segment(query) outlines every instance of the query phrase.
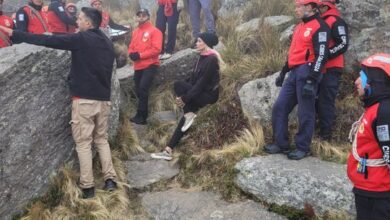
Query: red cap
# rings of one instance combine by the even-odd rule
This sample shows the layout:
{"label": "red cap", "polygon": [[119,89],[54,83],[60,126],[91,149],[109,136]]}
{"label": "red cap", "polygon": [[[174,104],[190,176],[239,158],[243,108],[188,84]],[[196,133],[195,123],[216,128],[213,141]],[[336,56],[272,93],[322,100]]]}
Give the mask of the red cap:
{"label": "red cap", "polygon": [[314,3],[318,5],[320,4],[320,0],[295,0],[296,5],[297,4],[304,5],[311,3]]}
{"label": "red cap", "polygon": [[380,53],[378,53],[367,58],[361,63],[363,66],[375,68],[379,68],[383,70],[389,77],[390,75],[390,54]]}

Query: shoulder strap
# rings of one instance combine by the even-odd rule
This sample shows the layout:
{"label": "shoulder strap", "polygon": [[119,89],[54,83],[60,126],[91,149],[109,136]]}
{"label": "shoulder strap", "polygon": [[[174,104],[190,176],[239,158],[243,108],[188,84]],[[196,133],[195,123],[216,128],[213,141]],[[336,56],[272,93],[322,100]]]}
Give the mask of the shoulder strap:
{"label": "shoulder strap", "polygon": [[37,16],[37,17],[42,25],[46,33],[47,31],[48,33],[48,28],[41,15],[38,11],[29,5],[26,6],[29,7],[32,13],[36,16]]}

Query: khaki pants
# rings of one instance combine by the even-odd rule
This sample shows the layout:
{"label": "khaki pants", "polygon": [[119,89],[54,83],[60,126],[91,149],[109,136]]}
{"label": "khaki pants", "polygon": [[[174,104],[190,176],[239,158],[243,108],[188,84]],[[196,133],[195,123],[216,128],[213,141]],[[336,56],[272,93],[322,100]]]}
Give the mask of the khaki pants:
{"label": "khaki pants", "polygon": [[112,161],[110,147],[108,143],[108,135],[107,131],[108,127],[108,119],[111,103],[108,101],[100,101],[84,99],[75,99],[72,103],[72,121],[71,119],[72,133],[76,146],[76,150],[78,154],[80,166],[80,188],[87,188],[94,187],[94,181],[92,165],[92,142],[97,149],[100,159],[102,167],[102,172],[104,176],[104,180],[111,179],[115,180],[116,176]]}

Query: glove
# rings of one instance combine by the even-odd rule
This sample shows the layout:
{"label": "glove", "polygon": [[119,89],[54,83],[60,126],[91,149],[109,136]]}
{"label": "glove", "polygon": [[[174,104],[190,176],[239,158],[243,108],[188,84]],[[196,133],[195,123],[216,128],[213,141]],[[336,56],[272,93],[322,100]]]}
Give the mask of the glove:
{"label": "glove", "polygon": [[130,53],[129,56],[132,61],[135,61],[140,60],[140,54],[137,52],[133,53]]}
{"label": "glove", "polygon": [[307,82],[306,83],[303,88],[302,95],[305,98],[311,98],[315,96],[315,88],[314,81],[310,79],[309,79],[305,81]]}
{"label": "glove", "polygon": [[290,70],[288,66],[288,65],[287,61],[286,63],[281,71],[279,75],[276,79],[275,81],[275,85],[278,87],[281,87],[284,81],[286,75]]}

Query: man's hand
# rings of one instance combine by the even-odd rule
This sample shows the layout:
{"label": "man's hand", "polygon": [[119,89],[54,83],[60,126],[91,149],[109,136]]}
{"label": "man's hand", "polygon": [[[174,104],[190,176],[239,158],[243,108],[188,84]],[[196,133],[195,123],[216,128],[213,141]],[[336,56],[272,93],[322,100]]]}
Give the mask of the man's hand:
{"label": "man's hand", "polygon": [[303,88],[302,94],[303,98],[311,98],[315,96],[315,87],[314,83],[315,84],[313,80],[308,79],[307,81],[306,79],[306,83]]}
{"label": "man's hand", "polygon": [[0,25],[0,30],[3,31],[8,34],[9,37],[10,35],[10,38],[13,34],[13,30],[11,29]]}
{"label": "man's hand", "polygon": [[130,53],[129,56],[132,61],[135,61],[140,60],[140,54],[137,52],[133,53]]}
{"label": "man's hand", "polygon": [[185,104],[181,98],[182,97],[176,97],[175,102],[178,106],[179,107],[181,108],[185,106]]}

